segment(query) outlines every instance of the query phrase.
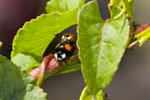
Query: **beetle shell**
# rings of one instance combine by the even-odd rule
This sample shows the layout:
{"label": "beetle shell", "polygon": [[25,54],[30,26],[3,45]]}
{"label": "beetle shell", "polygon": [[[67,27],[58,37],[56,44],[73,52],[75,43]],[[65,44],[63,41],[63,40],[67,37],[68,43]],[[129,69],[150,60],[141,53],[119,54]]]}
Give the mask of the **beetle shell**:
{"label": "beetle shell", "polygon": [[56,50],[55,54],[55,58],[56,58],[61,61],[62,60],[63,60],[70,57],[71,56],[72,56],[75,50],[76,46],[76,36],[72,33],[67,33],[62,36],[62,41],[61,39],[60,44],[59,42],[55,48],[55,52]]}

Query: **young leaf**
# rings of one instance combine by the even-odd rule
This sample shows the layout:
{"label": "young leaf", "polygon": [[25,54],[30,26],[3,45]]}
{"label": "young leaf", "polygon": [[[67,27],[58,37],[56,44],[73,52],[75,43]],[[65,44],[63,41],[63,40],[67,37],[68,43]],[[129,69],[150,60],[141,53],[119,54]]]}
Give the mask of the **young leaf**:
{"label": "young leaf", "polygon": [[23,28],[19,29],[16,36],[15,37],[13,41],[13,49],[11,55],[11,57],[13,57],[17,54],[19,53],[28,54],[36,56],[42,57],[47,47],[52,40],[55,36],[55,35],[59,33],[65,29],[77,23],[77,13],[78,9],[73,9],[73,10],[60,14],[55,13],[49,14],[45,14],[40,16],[35,19],[31,20],[31,21],[24,24]]}
{"label": "young leaf", "polygon": [[[118,18],[114,20],[113,18],[108,21],[104,23],[99,13],[97,1],[93,1],[88,3],[87,3],[81,10],[79,14],[78,36],[79,58],[80,56],[81,63],[81,67],[84,79],[86,83],[87,87],[92,95],[96,94],[98,91],[103,89],[109,84],[112,79],[112,78],[118,67],[118,65],[123,55],[126,48],[127,43],[129,35],[129,26],[127,21],[125,18],[125,14],[123,14]],[[116,14],[119,14],[121,10],[120,9],[115,7],[112,12]],[[115,12],[117,11],[118,13]]]}
{"label": "young leaf", "polygon": [[36,86],[35,85],[33,82],[33,79],[25,74],[26,73],[23,73],[10,61],[6,58],[2,56],[0,56],[0,99],[3,100],[47,100],[46,93],[43,92],[43,90]]}
{"label": "young leaf", "polygon": [[104,92],[100,91],[95,95],[91,95],[89,92],[87,87],[85,87],[82,92],[80,98],[80,100],[105,100],[103,97],[103,93]]}
{"label": "young leaf", "polygon": [[125,13],[126,13],[126,15],[131,21],[131,26],[133,22],[133,6],[134,0],[110,0],[110,13],[113,13],[111,12],[111,8],[112,6],[119,7],[123,10],[114,18],[116,18],[120,16]]}
{"label": "young leaf", "polygon": [[40,66],[40,62],[36,61],[32,56],[26,55],[20,53],[19,52],[16,56],[11,59],[11,61],[19,67],[20,67],[20,69],[25,71],[28,72],[35,68]]}
{"label": "young leaf", "polygon": [[85,0],[52,0],[48,2],[46,6],[46,12],[48,13],[57,12],[62,13],[60,12],[65,12],[71,10],[75,8],[79,8],[80,7],[84,4]]}
{"label": "young leaf", "polygon": [[127,13],[129,18],[133,20],[133,4],[134,0],[123,0],[124,10],[125,8],[126,13]]}

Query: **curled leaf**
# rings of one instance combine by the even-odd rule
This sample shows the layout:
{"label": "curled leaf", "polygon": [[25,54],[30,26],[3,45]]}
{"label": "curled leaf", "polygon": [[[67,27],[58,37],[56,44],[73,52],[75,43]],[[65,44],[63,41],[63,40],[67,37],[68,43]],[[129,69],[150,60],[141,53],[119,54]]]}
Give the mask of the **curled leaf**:
{"label": "curled leaf", "polygon": [[48,55],[45,57],[44,58],[40,66],[40,67],[37,68],[30,72],[30,75],[36,80],[41,81],[45,78],[44,77],[45,72],[49,70],[50,71],[56,70],[54,69],[57,68],[59,63],[57,59],[55,58],[53,54],[49,54],[51,55]]}
{"label": "curled leaf", "polygon": [[67,60],[59,62],[54,56],[53,54],[50,54],[45,57],[44,58],[40,66],[40,67],[37,68],[30,72],[30,76],[34,78],[34,80],[36,80],[38,85],[40,85],[42,83],[43,79],[49,77],[49,76],[53,76],[61,74],[63,74],[75,71],[80,70],[80,62],[77,55],[74,55]]}

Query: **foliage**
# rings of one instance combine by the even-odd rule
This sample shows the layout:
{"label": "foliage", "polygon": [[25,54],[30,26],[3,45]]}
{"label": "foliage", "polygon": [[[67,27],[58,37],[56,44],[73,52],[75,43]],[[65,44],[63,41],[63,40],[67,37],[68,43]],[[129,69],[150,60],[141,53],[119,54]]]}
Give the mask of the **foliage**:
{"label": "foliage", "polygon": [[82,92],[81,97],[80,95],[80,100],[105,100],[105,98],[103,98],[103,93],[104,92],[100,91],[94,96],[90,94],[86,86]]}
{"label": "foliage", "polygon": [[[38,64],[30,64],[30,66],[28,65],[28,61],[24,61],[26,60],[22,59],[22,56],[18,56],[20,53],[27,57],[31,60],[32,59],[33,62],[30,63],[38,63],[42,62],[39,60],[43,59],[43,55],[46,49],[55,36],[67,28],[72,26],[73,25],[77,24],[77,13],[79,9],[79,7],[86,1],[84,0],[73,0],[65,3],[67,4],[69,8],[68,9],[67,7],[65,11],[60,10],[65,8],[64,7],[59,4],[62,4],[63,0],[61,0],[57,1],[53,0],[48,2],[46,7],[47,9],[47,13],[49,14],[43,14],[39,16],[35,19],[33,19],[29,22],[26,22],[23,27],[19,29],[13,41],[13,46],[11,56],[12,61],[18,65],[19,66],[20,66],[24,65],[20,63],[27,63],[28,66],[24,66],[22,67],[27,67],[22,69],[26,69],[28,71],[32,70],[33,68],[38,67]],[[74,71],[79,70],[79,63],[77,68],[66,68],[66,71],[60,72],[61,73],[65,73]],[[71,2],[75,2],[78,4],[71,5],[70,6]],[[56,7],[52,9],[48,9],[53,7],[50,6],[52,6]],[[56,8],[60,8],[59,9],[54,9]],[[18,64],[18,60],[20,61]],[[33,61],[34,58],[35,61]],[[58,11],[58,10],[59,10],[59,14]],[[16,56],[18,57],[15,57]]]}
{"label": "foliage", "polygon": [[51,41],[52,41],[56,34],[60,33],[60,32],[69,27],[77,23],[76,17],[77,11],[79,9],[73,9],[73,10],[60,14],[56,13],[48,14],[44,14],[37,17],[36,19],[32,19],[31,21],[24,24],[23,28],[19,29],[17,33],[17,34],[14,39],[13,44],[12,58],[17,55],[16,54],[20,53],[32,55],[42,57],[47,47]]}
{"label": "foliage", "polygon": [[73,9],[78,8],[82,6],[84,4],[85,0],[52,0],[48,2],[46,8],[46,12],[49,13],[56,12],[61,13],[66,12]]}
{"label": "foliage", "polygon": [[16,65],[15,65],[10,61],[6,58],[2,56],[0,56],[0,88],[1,86],[0,93],[0,99],[3,100],[47,100],[46,95],[47,94],[43,92],[43,90],[38,87],[34,84],[34,80],[30,77],[24,73],[20,71]]}
{"label": "foliage", "polygon": [[111,81],[114,74],[118,68],[118,65],[122,57],[127,45],[129,34],[129,26],[128,22],[125,18],[125,14],[116,19],[112,18],[121,11],[119,8],[115,7],[112,8],[112,12],[114,12],[114,13],[111,19],[106,22],[103,21],[100,15],[98,10],[98,6],[97,2],[93,1],[88,3],[81,9],[81,10],[79,14],[78,35],[78,39],[79,55],[81,62],[81,66],[84,78],[90,93],[94,95],[99,91],[105,88],[110,82]]}

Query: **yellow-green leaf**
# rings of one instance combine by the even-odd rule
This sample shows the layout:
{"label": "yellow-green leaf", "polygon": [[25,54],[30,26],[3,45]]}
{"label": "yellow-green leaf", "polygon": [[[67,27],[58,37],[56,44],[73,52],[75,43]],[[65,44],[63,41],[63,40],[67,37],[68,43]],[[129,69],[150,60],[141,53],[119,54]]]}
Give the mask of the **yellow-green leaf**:
{"label": "yellow-green leaf", "polygon": [[26,22],[22,28],[18,30],[17,34],[14,39],[13,42],[12,46],[13,46],[12,50],[11,57],[14,57],[16,54],[21,53],[31,55],[37,57],[42,57],[47,47],[51,41],[52,41],[56,34],[60,33],[60,32],[69,27],[76,24],[77,22],[77,13],[78,9],[73,9],[73,10],[60,14],[56,13],[48,14],[44,14],[40,16],[39,16],[35,19],[31,20],[30,22]]}
{"label": "yellow-green leaf", "polygon": [[[111,81],[114,74],[118,68],[119,63],[123,55],[127,45],[129,36],[129,24],[127,20],[126,19],[125,14],[123,14],[119,17],[116,19],[110,18],[112,19],[105,21],[107,22],[102,21],[102,19],[99,13],[97,1],[92,1],[88,3],[81,9],[81,10],[79,14],[78,33],[78,41],[79,55],[81,62],[81,67],[84,79],[86,84],[89,91],[92,95],[96,94],[99,90],[103,90]],[[112,10],[113,15],[117,14],[121,12],[121,9],[115,7]]]}
{"label": "yellow-green leaf", "polygon": [[46,11],[47,13],[58,12],[60,13],[68,11],[73,9],[78,8],[82,6],[84,4],[85,0],[52,0],[48,2],[46,6]]}

